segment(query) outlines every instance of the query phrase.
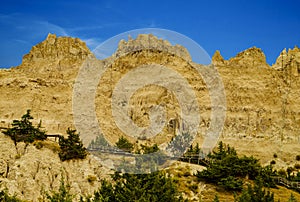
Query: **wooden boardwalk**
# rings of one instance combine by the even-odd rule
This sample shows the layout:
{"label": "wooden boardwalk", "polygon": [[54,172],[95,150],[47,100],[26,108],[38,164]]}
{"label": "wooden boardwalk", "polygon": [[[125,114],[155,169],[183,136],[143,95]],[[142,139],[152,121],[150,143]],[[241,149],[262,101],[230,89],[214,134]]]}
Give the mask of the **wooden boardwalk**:
{"label": "wooden boardwalk", "polygon": [[[63,135],[57,134],[46,134],[47,139],[50,138],[54,138],[55,143],[58,139],[59,141],[59,138]],[[6,130],[9,128],[7,127],[0,127],[0,131],[2,130]]]}
{"label": "wooden boardwalk", "polygon": [[[208,165],[203,155],[201,154],[191,154],[189,155],[184,155],[179,157],[173,156],[165,156],[167,159],[172,160],[177,160],[190,163],[191,164],[195,164],[207,166]],[[100,153],[116,155],[127,156],[137,156],[141,154],[136,154],[128,152],[115,148],[111,147],[113,148],[88,148],[87,150],[92,153],[94,152],[98,152]]]}
{"label": "wooden boardwalk", "polygon": [[294,189],[300,192],[300,182],[294,181],[290,181],[285,178],[279,177],[273,177],[274,181],[275,179],[276,184],[283,186],[290,189]]}
{"label": "wooden boardwalk", "polygon": [[[208,164],[205,158],[204,154],[200,153],[199,154],[191,153],[185,153],[183,156],[179,157],[170,157],[168,156],[166,157],[173,160],[177,160],[185,162],[192,164],[195,164],[207,166]],[[113,154],[118,155],[129,156],[133,156],[137,155],[135,154],[111,147],[112,148],[88,148],[89,153],[90,152],[96,152]],[[294,181],[290,181],[285,178],[281,177],[273,177],[273,180],[274,178],[276,184],[283,186],[289,189],[293,189],[299,192],[300,192],[300,182]],[[63,135],[55,134],[50,134],[45,136],[48,138],[55,138],[55,142],[56,141]],[[4,130],[9,129],[6,127],[0,127],[0,130]]]}

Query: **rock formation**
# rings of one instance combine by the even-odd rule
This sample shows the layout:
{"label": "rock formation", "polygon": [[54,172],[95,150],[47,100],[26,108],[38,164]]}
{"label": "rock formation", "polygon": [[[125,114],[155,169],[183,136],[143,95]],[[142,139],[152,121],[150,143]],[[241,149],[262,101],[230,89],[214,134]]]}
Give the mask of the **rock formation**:
{"label": "rock formation", "polygon": [[54,78],[58,78],[63,79],[76,76],[76,72],[77,72],[81,62],[85,60],[88,56],[92,55],[91,51],[87,48],[86,44],[77,38],[63,37],[59,37],[57,38],[55,34],[48,34],[48,35],[45,41],[32,47],[31,51],[23,57],[22,64],[17,67],[18,71],[32,77],[41,77],[49,79]]}
{"label": "rock formation", "polygon": [[272,65],[272,67],[278,70],[283,70],[290,71],[289,74],[291,74],[293,76],[298,76],[298,75],[300,71],[300,49],[297,47],[293,48],[295,49],[289,49],[287,52],[285,48],[280,54],[275,63],[275,64]]}
{"label": "rock formation", "polygon": [[221,54],[219,50],[217,50],[214,54],[212,58],[212,63],[217,66],[221,66],[225,64],[225,61]]}
{"label": "rock formation", "polygon": [[[287,166],[300,151],[299,145],[300,105],[300,84],[298,74],[300,70],[300,51],[298,47],[281,53],[275,64],[271,68],[266,62],[266,57],[260,49],[253,47],[225,61],[218,50],[213,57],[213,62],[219,72],[224,84],[227,102],[227,112],[224,129],[221,135],[222,140],[237,148],[239,153],[253,155],[261,159],[264,164],[276,153],[286,161],[281,166]],[[0,126],[5,127],[9,126],[13,119],[19,119],[29,108],[38,123],[42,119],[42,124],[49,133],[65,134],[65,130],[69,127],[74,127],[73,121],[72,100],[74,82],[81,66],[87,58],[95,58],[91,52],[81,40],[67,37],[59,37],[49,34],[46,40],[33,47],[29,54],[25,55],[20,66],[7,70],[0,70]],[[136,40],[120,41],[118,49],[114,55],[102,63],[114,60],[110,67],[102,76],[98,86],[95,100],[97,117],[100,125],[110,142],[115,142],[122,132],[117,130],[111,112],[111,102],[112,90],[120,78],[138,65],[154,63],[164,65],[184,76],[193,88],[200,106],[201,120],[200,127],[196,141],[203,141],[203,135],[210,123],[210,115],[211,111],[209,93],[203,80],[190,64],[191,58],[186,49],[178,45],[174,46],[151,35],[140,35]],[[51,151],[51,146],[46,146],[38,151],[32,144],[20,155],[10,139],[0,133],[0,184],[9,187],[9,191],[25,199],[37,199],[42,188],[49,190],[57,188],[62,173],[67,176],[74,189],[72,193],[92,193],[103,173],[108,172],[91,157],[81,162],[74,161],[61,163],[56,154]],[[179,121],[180,107],[174,94],[159,86],[150,85],[137,91],[129,101],[131,108],[128,114],[138,126],[148,126],[150,119],[149,114],[153,106],[162,103],[167,113],[167,124],[161,133],[150,141],[161,144],[169,140],[173,137],[176,127],[173,123]],[[97,179],[94,187],[87,179],[89,175]],[[150,46],[154,48],[141,50]]]}
{"label": "rock formation", "polygon": [[229,59],[229,64],[227,65],[246,67],[268,67],[268,65],[266,62],[266,58],[264,54],[261,49],[254,47],[253,47],[239,53],[234,57]]}
{"label": "rock formation", "polygon": [[191,57],[186,48],[182,46],[178,45],[172,46],[167,40],[159,39],[153,35],[152,34],[146,35],[148,34],[141,34],[135,39],[129,39],[128,41],[122,40],[119,43],[118,48],[115,54],[117,56],[125,55],[126,54],[130,52],[142,50],[146,49],[159,50],[163,51],[166,50],[170,53],[178,56],[188,61],[191,61]]}

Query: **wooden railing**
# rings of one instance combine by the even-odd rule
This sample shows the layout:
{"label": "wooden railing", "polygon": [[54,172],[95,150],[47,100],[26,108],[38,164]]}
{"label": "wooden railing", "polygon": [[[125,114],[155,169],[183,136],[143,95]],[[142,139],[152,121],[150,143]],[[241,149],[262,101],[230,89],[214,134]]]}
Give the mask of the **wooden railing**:
{"label": "wooden railing", "polygon": [[[192,164],[204,165],[208,165],[204,155],[200,153],[198,154],[191,153],[187,153],[180,157],[172,157],[172,159],[177,160],[178,160]],[[283,186],[290,189],[294,189],[300,192],[300,182],[294,181],[290,181],[285,178],[275,176],[277,177],[273,177],[274,180],[276,184]],[[112,154],[130,156],[134,156],[134,154],[118,149],[111,147],[113,148],[102,148],[104,149],[98,148],[89,148],[88,151],[93,152],[108,153]],[[45,136],[48,138],[55,138],[55,142],[56,141],[62,136],[58,134],[50,134]],[[4,130],[9,129],[6,127],[0,127],[0,130]]]}
{"label": "wooden railing", "polygon": [[[49,138],[56,138],[53,140],[57,141],[59,138],[60,137],[63,135],[55,134],[46,134],[46,137]],[[9,128],[7,127],[0,127],[0,131],[2,130],[6,130]]]}
{"label": "wooden railing", "polygon": [[300,182],[294,181],[290,181],[285,178],[281,177],[273,177],[273,178],[278,185],[280,185],[285,186],[285,187],[290,189],[294,189],[298,191],[300,191]]}
{"label": "wooden railing", "polygon": [[55,134],[48,134],[46,135],[47,139],[50,138],[55,138],[54,141],[57,142],[55,141],[59,140],[59,138],[63,135]]}

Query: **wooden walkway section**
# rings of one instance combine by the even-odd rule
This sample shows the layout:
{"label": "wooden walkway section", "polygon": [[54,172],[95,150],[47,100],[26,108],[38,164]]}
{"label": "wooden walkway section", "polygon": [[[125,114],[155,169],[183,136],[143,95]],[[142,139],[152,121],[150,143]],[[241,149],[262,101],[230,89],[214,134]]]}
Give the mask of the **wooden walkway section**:
{"label": "wooden walkway section", "polygon": [[208,162],[206,161],[205,156],[204,154],[200,152],[199,154],[191,153],[185,153],[182,157],[178,158],[178,160],[192,164],[202,165],[204,166],[208,166]]}
{"label": "wooden walkway section", "polygon": [[[54,138],[55,143],[58,139],[59,141],[59,138],[63,135],[57,134],[46,134],[47,139],[50,138]],[[2,130],[6,130],[9,128],[7,127],[0,127],[0,131]]]}
{"label": "wooden walkway section", "polygon": [[[196,164],[201,165],[208,166],[208,164],[204,157],[204,155],[200,154],[190,154],[188,155],[184,155],[180,157],[168,156],[165,157],[168,159],[173,160],[177,160],[190,163],[191,164]],[[136,156],[140,154],[136,154],[128,152],[115,148],[111,147],[113,148],[88,148],[87,150],[92,153],[94,152],[98,152],[100,153],[117,155],[126,156]]]}
{"label": "wooden walkway section", "polygon": [[48,134],[50,135],[46,135],[47,139],[52,138],[54,138],[55,143],[58,139],[59,140],[60,137],[62,137],[62,135],[56,134]]}
{"label": "wooden walkway section", "polygon": [[128,152],[118,149],[116,149],[112,147],[113,148],[87,148],[87,151],[92,153],[95,152],[107,154],[121,155],[124,156],[135,156],[135,154]]}
{"label": "wooden walkway section", "polygon": [[289,189],[293,189],[299,192],[300,192],[300,182],[294,181],[290,181],[285,178],[279,177],[273,177],[274,181],[275,179],[276,184],[283,186]]}
{"label": "wooden walkway section", "polygon": [[[179,157],[166,157],[173,160],[177,160],[185,162],[192,164],[202,165],[204,166],[208,166],[208,163],[205,158],[205,155],[202,153],[197,154],[193,153],[185,153],[183,156]],[[90,152],[98,152],[102,153],[127,156],[135,156],[138,154],[135,154],[111,147],[112,148],[88,148],[87,150]],[[289,189],[293,189],[299,192],[300,192],[300,182],[296,181],[290,181],[285,178],[281,177],[273,177],[275,183],[281,186],[283,186]],[[48,138],[55,138],[54,142],[55,141],[59,140],[59,138],[63,136],[62,135],[56,134],[50,134],[45,136]],[[4,130],[9,129],[6,127],[0,127],[0,130]]]}

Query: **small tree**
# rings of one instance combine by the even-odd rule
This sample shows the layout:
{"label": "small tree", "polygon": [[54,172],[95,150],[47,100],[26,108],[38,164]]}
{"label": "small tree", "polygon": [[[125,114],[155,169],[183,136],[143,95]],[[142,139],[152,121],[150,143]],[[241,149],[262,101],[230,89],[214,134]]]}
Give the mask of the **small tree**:
{"label": "small tree", "polygon": [[249,177],[249,179],[254,179],[259,174],[261,167],[257,159],[253,157],[245,157],[247,156],[239,157],[236,151],[233,147],[227,146],[221,142],[220,142],[217,150],[212,153],[208,154],[207,159],[208,165],[207,169],[202,171],[198,171],[196,175],[199,180],[203,180],[209,183],[217,184],[227,190],[234,191],[238,191],[242,190],[243,180],[244,178]]}
{"label": "small tree", "polygon": [[157,144],[152,145],[154,146],[141,145],[141,149],[143,152],[143,154],[149,154],[154,153],[160,150],[159,149],[159,148]]}
{"label": "small tree", "polygon": [[98,201],[109,202],[113,201],[124,202],[132,202],[139,201],[144,202],[149,201],[153,202],[164,201],[180,202],[184,201],[181,195],[173,178],[169,176],[163,171],[159,171],[148,174],[121,174],[117,172],[112,176],[113,182],[109,182],[105,180],[102,181],[101,185],[99,190],[94,193],[94,201]]}
{"label": "small tree", "polygon": [[255,182],[254,186],[248,185],[247,188],[244,188],[241,195],[237,198],[236,197],[235,201],[240,202],[247,202],[251,201],[260,202],[274,202],[274,195],[272,192],[264,190],[263,187],[263,182],[261,178],[257,178],[255,181]]}
{"label": "small tree", "polygon": [[215,194],[215,198],[214,198],[213,202],[219,202],[219,199],[218,194]]}
{"label": "small tree", "polygon": [[295,170],[291,167],[288,167],[286,171],[287,171],[287,179],[289,179],[290,180],[292,176],[292,172]]}
{"label": "small tree", "polygon": [[131,152],[133,149],[134,148],[132,143],[130,142],[129,141],[129,140],[122,136],[121,136],[117,142],[116,141],[116,146],[120,149],[121,149],[127,152]]}
{"label": "small tree", "polygon": [[52,192],[52,194],[46,193],[46,195],[47,199],[51,202],[72,202],[74,196],[70,194],[70,186],[69,184],[65,185],[64,179],[62,176],[60,186],[58,192]]}
{"label": "small tree", "polygon": [[12,196],[9,196],[7,192],[7,190],[4,190],[0,191],[0,201],[3,202],[23,202],[15,196],[16,195]]}
{"label": "small tree", "polygon": [[297,200],[293,194],[292,192],[289,198],[288,202],[297,202]]}
{"label": "small tree", "polygon": [[88,145],[88,149],[94,149],[109,148],[110,146],[110,145],[105,138],[103,134],[101,134],[97,136],[96,139],[92,140],[90,144]]}
{"label": "small tree", "polygon": [[87,153],[86,149],[83,145],[82,141],[80,139],[79,134],[76,133],[76,130],[72,130],[68,128],[67,130],[68,138],[64,138],[62,135],[59,139],[59,143],[60,149],[59,156],[62,161],[73,159],[83,159],[86,157]]}
{"label": "small tree", "polygon": [[19,142],[23,141],[26,143],[31,143],[36,140],[45,140],[46,138],[46,134],[44,130],[41,130],[41,122],[39,123],[37,127],[34,127],[31,121],[33,118],[30,114],[30,110],[27,110],[27,113],[22,116],[20,120],[13,120],[12,126],[14,127],[8,129],[2,133],[6,135],[10,136],[13,141],[14,141],[15,145]]}

